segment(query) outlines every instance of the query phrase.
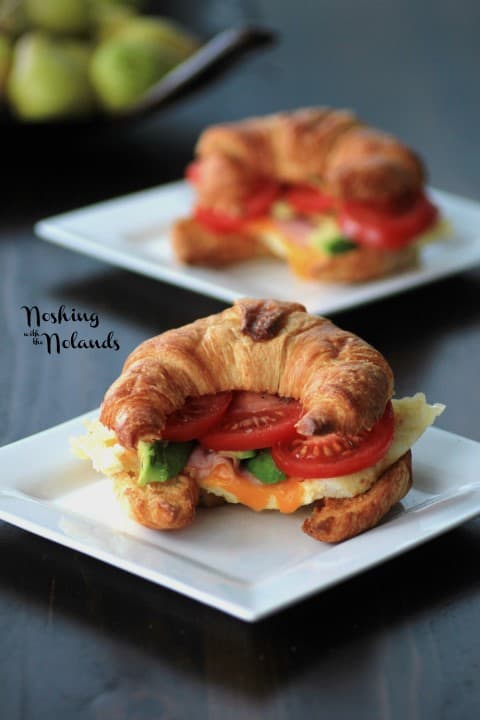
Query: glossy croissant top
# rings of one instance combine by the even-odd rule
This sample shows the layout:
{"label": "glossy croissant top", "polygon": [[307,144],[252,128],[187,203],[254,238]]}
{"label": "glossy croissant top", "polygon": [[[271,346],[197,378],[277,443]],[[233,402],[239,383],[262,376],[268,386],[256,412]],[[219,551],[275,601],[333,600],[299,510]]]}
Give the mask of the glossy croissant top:
{"label": "glossy croissant top", "polygon": [[338,328],[327,319],[308,314],[302,305],[272,300],[242,299],[226,310],[147,340],[130,354],[119,377],[106,393],[101,411],[101,422],[116,432],[120,442],[126,447],[135,448],[139,440],[161,439],[167,416],[184,405],[187,398],[231,390],[247,390],[294,398],[300,401],[304,411],[296,430],[306,435],[333,430],[350,434],[369,428],[381,417],[393,392],[393,373],[381,354],[360,338]]}
{"label": "glossy croissant top", "polygon": [[286,184],[311,183],[319,187],[327,194],[346,201],[364,202],[390,206],[405,205],[421,190],[425,179],[424,167],[418,156],[409,148],[392,136],[364,124],[350,111],[325,108],[311,108],[248,119],[238,122],[211,126],[202,133],[197,144],[196,153],[201,162],[201,177],[196,186],[199,204],[205,207],[213,207],[221,211],[241,214],[245,211],[244,204],[258,185],[259,178],[270,179]]}

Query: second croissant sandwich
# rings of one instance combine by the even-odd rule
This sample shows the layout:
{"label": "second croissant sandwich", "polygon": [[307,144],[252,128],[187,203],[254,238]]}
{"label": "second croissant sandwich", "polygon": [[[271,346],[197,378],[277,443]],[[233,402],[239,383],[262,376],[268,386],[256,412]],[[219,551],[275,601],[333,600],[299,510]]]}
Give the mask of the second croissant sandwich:
{"label": "second croissant sandwich", "polygon": [[271,510],[290,513],[307,504],[313,511],[303,524],[304,531],[317,540],[336,543],[372,527],[408,492],[412,479],[410,447],[444,408],[439,405],[429,406],[423,395],[392,401],[393,374],[382,355],[361,339],[334,326],[330,321],[308,314],[300,304],[247,299],[220,313],[149,339],[131,353],[120,376],[105,394],[99,421],[89,423],[87,435],[74,440],[74,449],[82,458],[91,458],[96,469],[113,478],[118,499],[133,519],[148,527],[161,530],[181,529],[193,521],[198,504],[240,503],[256,511]]}
{"label": "second croissant sandwich", "polygon": [[394,272],[416,263],[419,241],[436,228],[439,213],[424,191],[425,169],[418,156],[395,138],[365,125],[350,111],[312,108],[276,114],[208,128],[201,135],[196,148],[196,160],[187,168],[187,177],[193,185],[196,197],[193,216],[178,221],[173,228],[173,245],[177,256],[183,263],[216,267],[263,255],[274,255],[286,260],[295,274],[303,278],[326,281],[359,282]]}

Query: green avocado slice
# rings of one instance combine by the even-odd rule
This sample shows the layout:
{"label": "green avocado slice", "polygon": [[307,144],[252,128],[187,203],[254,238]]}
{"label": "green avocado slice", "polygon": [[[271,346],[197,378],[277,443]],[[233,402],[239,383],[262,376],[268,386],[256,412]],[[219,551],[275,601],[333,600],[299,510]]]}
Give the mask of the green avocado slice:
{"label": "green avocado slice", "polygon": [[342,254],[350,251],[357,248],[357,244],[353,241],[343,236],[339,236],[326,241],[323,248],[327,254],[334,255]]}
{"label": "green avocado slice", "polygon": [[182,471],[193,448],[195,442],[168,442],[159,440],[149,443],[141,440],[138,444],[138,456],[140,464],[140,471],[137,483],[141,485],[158,482],[165,482],[178,474]]}
{"label": "green avocado slice", "polygon": [[343,235],[337,221],[333,218],[326,218],[311,232],[308,238],[308,242],[312,248],[319,250],[329,255],[338,255],[353,250],[358,247],[356,243]]}
{"label": "green avocado slice", "polygon": [[278,468],[273,459],[270,450],[266,449],[259,452],[252,458],[245,461],[244,465],[248,471],[264,484],[275,484],[286,479],[286,475]]}

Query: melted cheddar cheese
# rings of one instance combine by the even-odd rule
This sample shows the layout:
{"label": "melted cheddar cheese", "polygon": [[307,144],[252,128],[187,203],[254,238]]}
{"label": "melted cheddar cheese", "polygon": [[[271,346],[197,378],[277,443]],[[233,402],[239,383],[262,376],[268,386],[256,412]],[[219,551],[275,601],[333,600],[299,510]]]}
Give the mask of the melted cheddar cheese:
{"label": "melted cheddar cheese", "polygon": [[304,491],[298,479],[290,478],[276,485],[265,485],[238,473],[232,465],[222,464],[215,467],[207,478],[199,481],[200,486],[204,489],[223,497],[229,502],[242,504],[256,511],[260,511],[271,507],[285,513],[291,513],[303,504]]}

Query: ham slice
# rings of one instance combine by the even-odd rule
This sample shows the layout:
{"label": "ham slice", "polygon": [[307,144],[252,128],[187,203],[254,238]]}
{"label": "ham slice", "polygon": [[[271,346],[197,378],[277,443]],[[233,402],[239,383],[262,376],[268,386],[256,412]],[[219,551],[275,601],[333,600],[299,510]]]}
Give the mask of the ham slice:
{"label": "ham slice", "polygon": [[235,475],[257,483],[258,481],[255,477],[240,465],[240,461],[235,458],[225,457],[215,451],[207,449],[198,444],[192,452],[185,467],[185,472],[199,483],[210,476],[215,468],[219,466],[224,465],[231,474],[233,469]]}
{"label": "ham slice", "polygon": [[219,465],[225,465],[229,468],[240,465],[238,460],[225,457],[214,451],[205,448],[198,444],[192,452],[187,462],[186,469],[188,474],[191,474],[197,481],[201,481],[210,475],[215,467]]}
{"label": "ham slice", "polygon": [[284,220],[275,220],[275,224],[280,232],[284,235],[289,238],[290,241],[304,248],[309,246],[308,237],[315,228],[315,224],[307,219],[303,218],[294,218],[296,219]]}

